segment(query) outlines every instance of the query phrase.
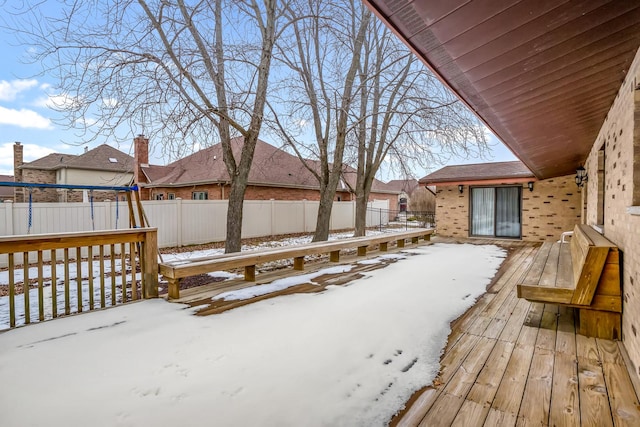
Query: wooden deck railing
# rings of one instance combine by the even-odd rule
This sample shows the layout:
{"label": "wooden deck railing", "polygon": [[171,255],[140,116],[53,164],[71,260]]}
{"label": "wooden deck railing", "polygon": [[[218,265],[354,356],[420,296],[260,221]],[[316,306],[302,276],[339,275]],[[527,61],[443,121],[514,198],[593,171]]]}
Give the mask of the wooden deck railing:
{"label": "wooden deck railing", "polygon": [[[157,228],[138,228],[121,230],[14,236],[0,238],[0,255],[8,258],[9,327],[16,327],[17,318],[23,316],[25,325],[32,321],[32,305],[37,304],[38,321],[78,312],[111,306],[140,298],[158,297]],[[16,285],[22,282],[23,296],[17,295]],[[22,280],[16,280],[16,272],[22,273]],[[33,295],[36,291],[29,288],[37,285],[37,298]],[[22,310],[17,310],[17,301],[21,305]],[[51,294],[45,298],[45,289]],[[75,279],[71,272],[75,267]],[[61,285],[61,296],[57,289]]]}

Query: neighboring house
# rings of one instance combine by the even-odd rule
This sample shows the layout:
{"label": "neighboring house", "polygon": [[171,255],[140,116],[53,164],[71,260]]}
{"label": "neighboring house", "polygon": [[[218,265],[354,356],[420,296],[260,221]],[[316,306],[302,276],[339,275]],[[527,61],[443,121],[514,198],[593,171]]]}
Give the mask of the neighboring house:
{"label": "neighboring house", "polygon": [[[549,194],[541,192],[545,181],[552,180],[574,196],[580,183],[580,216],[576,215],[574,221],[589,224],[618,246],[623,256],[623,292],[622,341],[631,361],[631,371],[639,372],[640,356],[640,240],[640,3],[631,1],[577,1],[561,3],[524,0],[506,8],[498,2],[440,2],[435,6],[408,0],[365,0],[383,21],[392,28],[433,71],[501,139],[538,179],[532,192],[522,188],[523,194],[543,196],[530,206],[539,208],[534,216],[539,221],[555,221],[552,215],[560,213],[549,208]],[[588,180],[583,179],[582,166],[586,169]],[[465,193],[460,200],[468,198],[468,184]],[[566,203],[567,211],[572,211],[570,203]],[[548,239],[559,240],[557,234]]]}
{"label": "neighboring house", "polygon": [[[224,163],[221,144],[216,144],[165,166],[150,165],[148,161],[148,139],[141,135],[134,139],[136,166],[134,173],[136,182],[142,188],[142,199],[156,200],[180,198],[185,199],[206,199],[221,200],[228,199],[230,188],[230,179]],[[319,200],[319,188],[318,181],[297,156],[290,154],[258,139],[245,195],[246,200]],[[356,200],[352,190],[355,186],[355,170],[345,166],[345,172],[338,186],[335,201],[345,201]],[[389,188],[382,181],[374,180],[370,200],[389,200],[389,206],[396,206],[399,192]],[[242,148],[242,138],[233,138],[232,143],[234,153],[238,154]],[[311,167],[318,171],[318,163],[312,160],[306,160]]]}
{"label": "neighboring house", "polygon": [[[403,180],[392,180],[387,183],[387,187],[400,192],[395,210],[401,213],[408,211],[432,211],[435,206],[435,187],[421,187],[417,179],[405,179]],[[412,198],[414,199],[414,203],[412,205]]]}
{"label": "neighboring house", "polygon": [[532,241],[557,240],[562,232],[572,230],[574,225],[581,220],[581,194],[574,181],[573,175],[559,177],[538,181],[532,172],[520,161],[447,166],[421,179],[419,184],[436,186],[436,221],[439,235],[455,237],[480,237],[513,238]]}
{"label": "neighboring house", "polygon": [[[84,153],[80,155],[53,153],[28,163],[23,163],[23,146],[17,141],[14,145],[14,166],[15,182],[50,184],[112,186],[125,186],[131,184],[133,177],[133,157],[126,154],[106,144],[101,145],[91,150],[85,149]],[[78,202],[89,199],[90,191],[84,190],[54,189],[50,188],[29,190],[24,188],[14,188],[15,202],[25,202],[29,200],[29,192],[33,202]],[[91,193],[96,201],[108,199],[113,199],[118,196],[113,191],[95,191]]]}
{"label": "neighboring house", "polygon": [[[14,197],[14,191],[13,187],[0,187],[0,203],[7,201],[13,201]],[[0,175],[0,182],[13,182],[15,178],[11,175]]]}

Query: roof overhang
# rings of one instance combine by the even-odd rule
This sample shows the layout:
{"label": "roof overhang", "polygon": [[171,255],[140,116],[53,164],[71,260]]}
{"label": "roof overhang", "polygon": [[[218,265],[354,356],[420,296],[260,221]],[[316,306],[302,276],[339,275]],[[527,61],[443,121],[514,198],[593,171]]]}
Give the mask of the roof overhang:
{"label": "roof overhang", "polygon": [[539,181],[533,177],[528,178],[509,178],[499,179],[499,178],[479,180],[467,179],[456,180],[446,181],[425,181],[425,185],[445,186],[464,185],[499,185],[518,184],[530,182],[534,182]]}
{"label": "roof overhang", "polygon": [[551,1],[529,0],[485,1],[457,0],[440,1],[386,0],[363,0],[413,51],[514,153],[540,179],[570,174],[585,161],[640,45],[640,2],[612,0],[563,0]]}

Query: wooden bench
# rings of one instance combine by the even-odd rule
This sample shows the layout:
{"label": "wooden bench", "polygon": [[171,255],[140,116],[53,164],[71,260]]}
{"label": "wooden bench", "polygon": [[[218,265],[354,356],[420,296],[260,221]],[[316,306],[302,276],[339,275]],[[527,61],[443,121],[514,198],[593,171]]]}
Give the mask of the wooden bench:
{"label": "wooden bench", "polygon": [[286,259],[293,259],[293,269],[298,270],[304,270],[304,257],[309,255],[328,254],[331,262],[339,262],[341,250],[357,248],[357,256],[366,256],[368,246],[378,245],[380,251],[387,251],[389,243],[396,242],[397,247],[404,247],[406,239],[410,239],[414,243],[418,243],[420,238],[430,240],[433,229],[416,229],[414,230],[368,237],[361,237],[322,242],[316,242],[308,244],[281,248],[248,251],[186,260],[179,260],[159,264],[159,271],[168,282],[169,287],[168,292],[171,299],[179,299],[179,288],[181,279],[192,276],[218,271],[244,267],[244,280],[249,281],[255,281],[255,267],[259,264]]}
{"label": "wooden bench", "polygon": [[570,243],[543,243],[535,258],[532,265],[517,288],[518,297],[534,302],[549,303],[578,308],[579,333],[591,337],[611,339],[620,339],[622,302],[620,271],[620,256],[617,246],[611,242],[588,225],[581,224],[575,226]]}

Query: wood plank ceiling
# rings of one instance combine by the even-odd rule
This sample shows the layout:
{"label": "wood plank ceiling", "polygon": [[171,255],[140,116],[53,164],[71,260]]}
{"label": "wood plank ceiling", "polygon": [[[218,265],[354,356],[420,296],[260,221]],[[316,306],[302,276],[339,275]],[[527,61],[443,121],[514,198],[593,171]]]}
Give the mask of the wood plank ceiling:
{"label": "wood plank ceiling", "polygon": [[493,131],[540,179],[570,174],[586,159],[640,44],[640,0],[634,0],[401,0],[363,0]]}

